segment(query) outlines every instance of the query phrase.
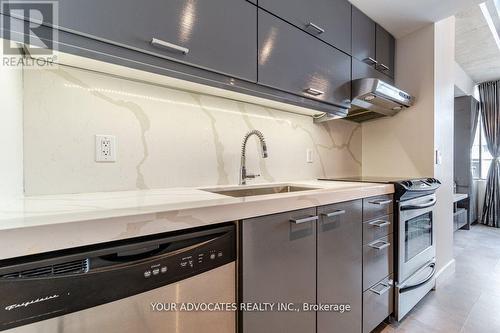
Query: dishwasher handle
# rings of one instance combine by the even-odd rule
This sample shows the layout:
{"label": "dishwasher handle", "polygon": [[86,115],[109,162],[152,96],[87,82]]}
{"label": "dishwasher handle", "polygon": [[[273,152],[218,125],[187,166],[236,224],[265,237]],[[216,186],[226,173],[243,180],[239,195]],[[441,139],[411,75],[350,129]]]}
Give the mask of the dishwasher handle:
{"label": "dishwasher handle", "polygon": [[171,243],[166,244],[152,245],[137,249],[126,250],[107,255],[99,257],[104,260],[115,262],[131,262],[135,261],[149,258],[154,257],[161,254],[167,250]]}

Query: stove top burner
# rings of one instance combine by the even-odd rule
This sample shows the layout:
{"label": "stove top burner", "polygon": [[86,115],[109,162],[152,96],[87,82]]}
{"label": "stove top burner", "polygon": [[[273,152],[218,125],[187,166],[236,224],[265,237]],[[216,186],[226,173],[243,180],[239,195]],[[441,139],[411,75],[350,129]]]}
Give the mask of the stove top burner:
{"label": "stove top burner", "polygon": [[402,177],[381,177],[362,176],[358,177],[332,178],[321,178],[318,180],[337,181],[363,182],[390,184],[394,184],[395,190],[395,196],[397,200],[406,200],[417,197],[434,193],[441,184],[440,181],[434,178],[408,179],[402,179]]}

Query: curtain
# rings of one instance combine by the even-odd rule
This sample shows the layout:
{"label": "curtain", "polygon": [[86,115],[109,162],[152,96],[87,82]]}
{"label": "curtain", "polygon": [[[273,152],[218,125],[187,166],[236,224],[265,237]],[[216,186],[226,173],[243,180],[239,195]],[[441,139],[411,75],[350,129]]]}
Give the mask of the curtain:
{"label": "curtain", "polygon": [[[478,212],[477,203],[477,186],[475,181],[473,177],[472,169],[470,169],[469,176],[469,215],[470,223],[476,222]],[[480,110],[479,103],[476,99],[472,98],[472,124],[470,137],[469,148],[469,154],[471,154],[475,136],[478,129],[479,111]]]}
{"label": "curtain", "polygon": [[499,159],[500,153],[500,80],[480,84],[479,86],[481,109],[481,114],[483,122],[483,128],[488,149],[493,158],[487,177],[485,198],[481,223],[495,227],[500,227],[500,163]]}

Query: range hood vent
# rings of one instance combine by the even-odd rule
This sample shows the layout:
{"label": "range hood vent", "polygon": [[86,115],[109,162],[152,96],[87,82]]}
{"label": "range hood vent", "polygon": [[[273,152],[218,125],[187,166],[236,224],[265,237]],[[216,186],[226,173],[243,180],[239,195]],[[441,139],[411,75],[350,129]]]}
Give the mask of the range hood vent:
{"label": "range hood vent", "polygon": [[365,78],[352,81],[352,97],[353,95],[352,105],[345,119],[357,122],[362,122],[382,117],[392,116],[400,111],[413,105],[414,101],[414,97],[388,83],[376,78]]}

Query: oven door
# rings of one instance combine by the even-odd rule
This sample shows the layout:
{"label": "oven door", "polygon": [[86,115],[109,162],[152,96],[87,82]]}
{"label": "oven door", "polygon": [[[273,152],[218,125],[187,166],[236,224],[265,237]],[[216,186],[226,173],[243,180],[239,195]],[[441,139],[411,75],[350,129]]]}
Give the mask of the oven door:
{"label": "oven door", "polygon": [[435,233],[433,208],[436,202],[436,195],[429,195],[401,202],[399,203],[399,228],[398,281],[401,283],[424,266],[435,258]]}

